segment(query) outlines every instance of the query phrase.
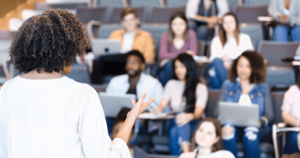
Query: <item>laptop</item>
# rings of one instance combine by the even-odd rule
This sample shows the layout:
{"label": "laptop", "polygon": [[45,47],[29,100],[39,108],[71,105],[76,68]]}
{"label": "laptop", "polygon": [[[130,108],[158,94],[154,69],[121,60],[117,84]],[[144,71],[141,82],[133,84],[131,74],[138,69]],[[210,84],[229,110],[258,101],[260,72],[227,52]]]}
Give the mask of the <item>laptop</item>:
{"label": "laptop", "polygon": [[136,100],[136,96],[132,94],[120,95],[109,94],[107,93],[101,92],[99,93],[100,101],[101,102],[104,112],[105,116],[107,117],[116,118],[119,112],[123,107],[132,108],[133,106],[131,102],[131,98],[132,99]]}
{"label": "laptop", "polygon": [[253,104],[249,106],[243,105],[237,104],[239,103],[225,102],[219,102],[219,118],[222,124],[228,124],[228,123],[233,125],[236,126],[244,127],[251,126],[259,127],[259,107],[257,104]]}
{"label": "laptop", "polygon": [[121,53],[120,42],[119,40],[115,40],[101,39],[94,39],[90,42],[92,43],[92,47],[93,53],[97,56],[110,55],[115,54],[119,54]]}

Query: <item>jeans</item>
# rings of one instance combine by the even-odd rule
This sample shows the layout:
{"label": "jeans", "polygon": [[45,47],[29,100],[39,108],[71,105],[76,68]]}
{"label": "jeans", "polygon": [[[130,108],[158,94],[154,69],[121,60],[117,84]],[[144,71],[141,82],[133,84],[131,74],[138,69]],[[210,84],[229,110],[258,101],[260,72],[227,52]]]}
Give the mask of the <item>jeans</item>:
{"label": "jeans", "polygon": [[173,72],[173,60],[171,60],[168,62],[162,67],[160,69],[158,72],[158,79],[162,84],[164,87],[168,81],[172,78]]}
{"label": "jeans", "polygon": [[208,70],[208,74],[210,79],[211,87],[214,89],[220,89],[223,83],[228,77],[228,72],[226,68],[224,66],[223,61],[219,58],[215,58],[209,66]]}
{"label": "jeans", "polygon": [[298,137],[297,139],[298,133],[296,132],[291,132],[289,133],[288,133],[287,137],[286,142],[283,153],[286,154],[291,154],[299,152],[299,148],[297,143],[298,139]]}
{"label": "jeans", "polygon": [[292,42],[293,41],[300,41],[300,26],[296,26],[292,27],[286,25],[282,25],[280,24],[276,26],[274,30],[274,40],[278,42],[287,42],[288,40],[289,35],[291,35]]}
{"label": "jeans", "polygon": [[259,158],[260,156],[260,151],[259,147],[260,143],[259,129],[257,127],[253,127],[241,128],[230,126],[234,128],[235,132],[234,137],[230,138],[224,138],[223,136],[223,145],[224,149],[230,151],[237,157],[237,147],[236,143],[242,136],[242,140],[244,145],[244,157],[247,158]]}
{"label": "jeans", "polygon": [[190,29],[191,29],[195,31],[197,35],[197,39],[200,40],[211,41],[213,39],[214,35],[214,30],[213,28],[209,28],[208,29],[207,24],[204,24],[193,20],[189,20],[189,23],[188,24]]}
{"label": "jeans", "polygon": [[179,127],[175,122],[175,121],[176,116],[172,121],[170,125],[169,134],[169,144],[170,154],[179,156],[182,151],[181,146],[180,146],[182,142],[190,142],[191,136],[193,133],[195,129],[197,124],[198,124],[199,120],[194,120],[190,122],[183,126]]}

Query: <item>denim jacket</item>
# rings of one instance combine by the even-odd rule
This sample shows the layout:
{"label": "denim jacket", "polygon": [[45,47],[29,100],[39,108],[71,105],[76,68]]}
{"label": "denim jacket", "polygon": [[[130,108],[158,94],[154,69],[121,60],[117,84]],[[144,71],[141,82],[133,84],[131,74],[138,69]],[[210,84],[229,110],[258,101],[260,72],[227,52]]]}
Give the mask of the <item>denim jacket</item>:
{"label": "denim jacket", "polygon": [[[273,108],[270,94],[268,86],[266,83],[263,83],[259,85],[255,85],[249,93],[249,96],[251,100],[252,104],[257,104],[259,107],[260,118],[263,122],[264,120],[264,125],[267,125],[272,121],[273,117]],[[224,83],[221,90],[221,93],[219,101],[234,102],[239,102],[240,97],[242,93],[242,89],[240,84],[238,81],[232,82],[228,80],[224,82]],[[218,110],[216,112],[218,115]]]}

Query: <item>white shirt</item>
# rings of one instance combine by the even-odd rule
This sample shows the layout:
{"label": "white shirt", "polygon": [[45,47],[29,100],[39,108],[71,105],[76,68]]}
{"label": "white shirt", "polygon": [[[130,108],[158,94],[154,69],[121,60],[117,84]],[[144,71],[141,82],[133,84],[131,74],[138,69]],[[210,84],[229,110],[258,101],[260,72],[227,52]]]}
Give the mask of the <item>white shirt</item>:
{"label": "white shirt", "polygon": [[95,55],[94,54],[90,52],[90,53],[85,54],[84,57],[85,62],[83,62],[79,56],[76,56],[76,62],[81,65],[86,64],[89,66],[91,66],[93,63],[94,58],[95,60]]}
{"label": "white shirt", "polygon": [[244,94],[242,96],[241,94],[238,104],[241,105],[251,106],[252,104],[252,102],[249,96],[250,95]]}
{"label": "white shirt", "polygon": [[[151,97],[157,97],[155,100],[149,107],[150,108],[153,106],[158,106],[160,103],[163,93],[163,88],[160,82],[156,79],[149,75],[142,73],[138,82],[136,86],[137,96],[138,97],[140,97],[143,91],[147,90],[147,94],[145,98],[145,102],[146,101]],[[106,93],[121,95],[125,95],[127,92],[130,86],[129,80],[129,76],[126,74],[124,75],[120,75],[113,78],[109,83],[106,89]]]}
{"label": "white shirt", "polygon": [[132,50],[132,47],[134,40],[135,35],[130,34],[128,33],[124,33],[123,38],[123,44],[121,49],[121,53],[126,53]]}
{"label": "white shirt", "polygon": [[213,153],[209,155],[203,155],[205,156],[198,155],[197,158],[235,158],[233,154],[231,152],[224,150],[220,150],[218,151]]}
{"label": "white shirt", "polygon": [[[169,102],[173,111],[177,111],[187,107],[184,106],[192,106],[190,105],[186,105],[186,100],[184,96],[183,98],[183,94],[185,89],[185,83],[179,80],[175,80],[173,79],[168,81],[165,87],[165,89],[163,97],[165,99]],[[195,106],[201,107],[205,110],[208,98],[208,90],[205,84],[201,83],[198,83],[195,91],[197,92],[195,93],[196,101]]]}
{"label": "white shirt", "polygon": [[[201,1],[202,0],[188,0],[186,7],[186,16],[188,19],[192,19],[197,15],[198,11],[199,8],[198,8]],[[220,18],[228,12],[229,12],[229,6],[227,0],[217,0],[217,5],[219,13],[218,12],[218,17],[220,17]]]}
{"label": "white shirt", "polygon": [[71,79],[64,77],[58,79],[38,80],[25,79],[18,76],[13,79],[5,83],[0,92],[0,140],[5,140],[0,142],[0,151],[2,150],[6,152],[0,152],[0,158],[122,158],[130,158],[130,152],[125,142],[120,139],[115,139],[111,142],[107,129],[104,113],[97,93],[93,88],[86,84],[79,83]]}
{"label": "white shirt", "polygon": [[249,50],[254,50],[251,39],[248,34],[240,33],[239,36],[239,45],[237,45],[235,38],[233,38],[227,41],[223,49],[219,36],[214,37],[211,43],[211,53],[210,60],[212,61],[216,58],[221,58],[226,55],[228,55],[230,58],[235,59],[241,55],[244,51]]}

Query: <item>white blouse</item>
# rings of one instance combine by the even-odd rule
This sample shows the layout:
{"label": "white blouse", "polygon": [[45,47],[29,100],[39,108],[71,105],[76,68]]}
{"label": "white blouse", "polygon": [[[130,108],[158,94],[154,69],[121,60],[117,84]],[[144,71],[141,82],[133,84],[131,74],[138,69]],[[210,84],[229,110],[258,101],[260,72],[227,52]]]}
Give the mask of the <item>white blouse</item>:
{"label": "white blouse", "polygon": [[203,155],[205,156],[198,155],[197,158],[235,158],[233,154],[231,152],[224,150],[220,150],[218,151],[213,153],[209,155]]}
{"label": "white blouse", "polygon": [[235,59],[243,53],[244,51],[249,50],[254,50],[250,36],[246,34],[242,33],[240,33],[239,36],[239,45],[237,45],[237,43],[235,39],[228,40],[224,46],[224,49],[222,46],[219,36],[214,37],[214,38],[211,43],[211,53],[210,60],[212,61],[216,58],[221,58],[226,55],[228,55],[230,58]]}
{"label": "white blouse", "polygon": [[0,158],[122,158],[130,158],[130,152],[125,142],[120,139],[111,140],[108,133],[104,113],[97,93],[93,88],[86,84],[79,83],[67,77],[63,77],[58,79],[36,80],[26,79],[18,76],[13,79],[5,83],[2,88],[0,94]]}

